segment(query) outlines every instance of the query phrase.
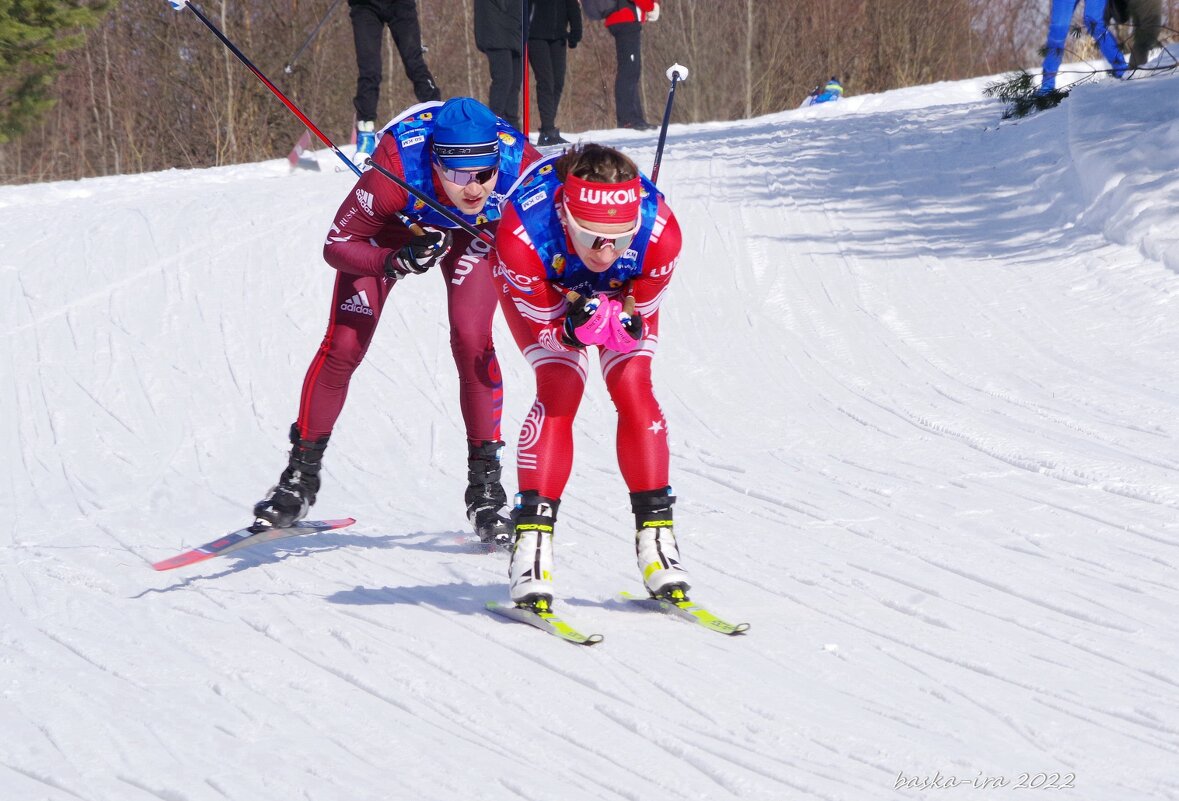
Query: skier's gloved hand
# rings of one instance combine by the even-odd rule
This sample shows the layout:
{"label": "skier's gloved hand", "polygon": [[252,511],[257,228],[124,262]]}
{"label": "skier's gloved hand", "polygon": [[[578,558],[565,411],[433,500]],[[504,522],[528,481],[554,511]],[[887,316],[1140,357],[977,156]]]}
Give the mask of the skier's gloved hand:
{"label": "skier's gloved hand", "polygon": [[576,347],[605,344],[610,335],[610,318],[615,316],[620,308],[619,304],[602,293],[596,297],[587,301],[580,297],[572,303],[565,324],[566,343]]}
{"label": "skier's gloved hand", "polygon": [[395,279],[408,274],[423,274],[447,255],[452,245],[452,233],[449,229],[441,230],[425,227],[422,234],[414,236],[399,250],[388,255],[385,262],[385,275]]}
{"label": "skier's gloved hand", "polygon": [[570,303],[564,322],[562,340],[567,346],[582,349],[587,345],[577,337],[576,331],[579,327],[583,326],[592,318],[598,307],[598,301],[594,299],[588,299],[583,296],[578,296],[578,298]]}
{"label": "skier's gloved hand", "polygon": [[636,312],[628,315],[619,305],[616,314],[611,316],[609,335],[603,344],[607,349],[622,353],[628,353],[636,349],[642,340],[645,333],[645,323],[640,313]]}
{"label": "skier's gloved hand", "polygon": [[567,47],[570,49],[575,49],[579,43],[581,39],[580,35],[576,35],[569,33],[567,40]]}

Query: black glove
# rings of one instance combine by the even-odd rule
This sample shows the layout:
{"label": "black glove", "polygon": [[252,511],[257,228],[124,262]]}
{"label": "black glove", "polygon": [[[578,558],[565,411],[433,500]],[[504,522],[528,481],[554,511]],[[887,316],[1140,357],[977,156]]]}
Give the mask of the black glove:
{"label": "black glove", "polygon": [[423,274],[447,255],[452,245],[452,234],[450,230],[441,230],[426,228],[421,235],[414,236],[398,251],[388,254],[385,261],[385,273],[387,277],[396,279],[408,274]]}
{"label": "black glove", "polygon": [[567,39],[567,45],[569,49],[575,49],[579,43],[581,37],[577,36],[569,35]]}
{"label": "black glove", "polygon": [[567,345],[579,349],[583,349],[587,346],[576,337],[575,329],[585,324],[593,315],[597,308],[597,300],[589,304],[585,296],[579,296],[576,300],[571,302],[564,321],[562,342]]}
{"label": "black glove", "polygon": [[630,315],[630,319],[624,326],[626,333],[636,341],[642,340],[645,331],[645,325],[642,317],[637,311]]}

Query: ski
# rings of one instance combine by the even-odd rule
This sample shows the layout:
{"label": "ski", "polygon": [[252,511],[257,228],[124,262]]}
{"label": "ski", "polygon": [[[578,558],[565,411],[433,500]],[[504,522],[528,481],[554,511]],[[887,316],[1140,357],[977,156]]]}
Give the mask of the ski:
{"label": "ski", "polygon": [[320,167],[317,159],[309,151],[312,142],[310,130],[305,130],[290,152],[287,157],[292,169],[300,168],[319,171]]}
{"label": "ski", "polygon": [[591,646],[600,642],[605,638],[600,634],[583,634],[550,611],[544,610],[535,610],[522,607],[503,605],[491,600],[485,607],[492,612],[505,618],[532,626],[574,644]]}
{"label": "ski", "polygon": [[618,594],[623,600],[641,607],[670,614],[700,625],[707,629],[728,635],[737,635],[745,633],[750,627],[750,623],[730,623],[718,617],[708,610],[690,600],[674,601],[662,598],[642,597],[624,591]]}
{"label": "ski", "polygon": [[253,545],[289,537],[338,529],[351,525],[356,521],[352,518],[319,521],[299,521],[286,528],[275,528],[257,523],[230,533],[218,539],[161,561],[152,564],[153,568],[159,572],[204,561],[218,556],[222,556]]}

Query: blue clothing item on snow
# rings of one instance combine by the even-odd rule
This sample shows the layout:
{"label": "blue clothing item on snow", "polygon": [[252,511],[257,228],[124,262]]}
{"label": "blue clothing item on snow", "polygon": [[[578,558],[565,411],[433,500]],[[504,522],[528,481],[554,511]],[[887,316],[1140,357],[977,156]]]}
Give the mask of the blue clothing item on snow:
{"label": "blue clothing item on snow", "polygon": [[434,155],[443,166],[452,169],[474,170],[495,166],[499,160],[498,118],[490,109],[475,99],[467,97],[456,97],[446,101],[436,113],[434,118],[433,149]]}
{"label": "blue clothing item on snow", "polygon": [[[1081,0],[1053,0],[1046,46],[1046,53],[1043,63],[1040,93],[1054,90],[1058,71],[1064,55],[1064,48],[1074,10]],[[1083,24],[1086,30],[1096,42],[1105,58],[1110,64],[1115,77],[1122,78],[1128,66],[1115,38],[1105,26],[1104,19],[1106,0],[1084,0]]]}

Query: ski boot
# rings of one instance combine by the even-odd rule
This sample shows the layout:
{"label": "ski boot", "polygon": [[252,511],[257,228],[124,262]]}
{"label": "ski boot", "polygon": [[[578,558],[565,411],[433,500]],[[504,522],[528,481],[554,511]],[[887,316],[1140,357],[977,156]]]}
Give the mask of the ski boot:
{"label": "ski boot", "polygon": [[545,497],[534,491],[518,493],[512,516],[514,523],[514,540],[509,568],[510,597],[517,607],[545,611],[551,608],[553,593],[553,555],[552,544],[553,530],[560,501]]}
{"label": "ski boot", "polygon": [[512,539],[512,524],[508,513],[506,493],[500,482],[501,477],[500,450],[505,444],[500,441],[486,441],[473,444],[469,443],[468,474],[469,485],[465,494],[465,500],[468,518],[476,534],[482,542],[502,547],[510,546]]}
{"label": "ski boot", "polygon": [[314,441],[300,439],[297,424],[292,424],[289,437],[292,444],[288,466],[282,473],[278,482],[261,501],[254,505],[254,514],[258,522],[277,528],[284,528],[303,518],[314,503],[320,486],[321,461],[330,435]]}
{"label": "ski boot", "polygon": [[555,128],[551,129],[542,129],[538,136],[537,147],[552,146],[566,144],[570,144],[569,140],[562,137],[558,129]]}
{"label": "ski boot", "polygon": [[672,496],[670,486],[660,489],[630,494],[632,509],[635,515],[636,529],[635,547],[639,570],[642,574],[645,586],[652,597],[675,601],[688,600],[687,592],[689,586],[687,573],[680,564],[680,555],[674,532],[672,508],[676,499]]}
{"label": "ski boot", "polygon": [[376,142],[375,122],[366,120],[357,122],[356,157],[362,161],[365,156],[371,156],[375,150]]}

